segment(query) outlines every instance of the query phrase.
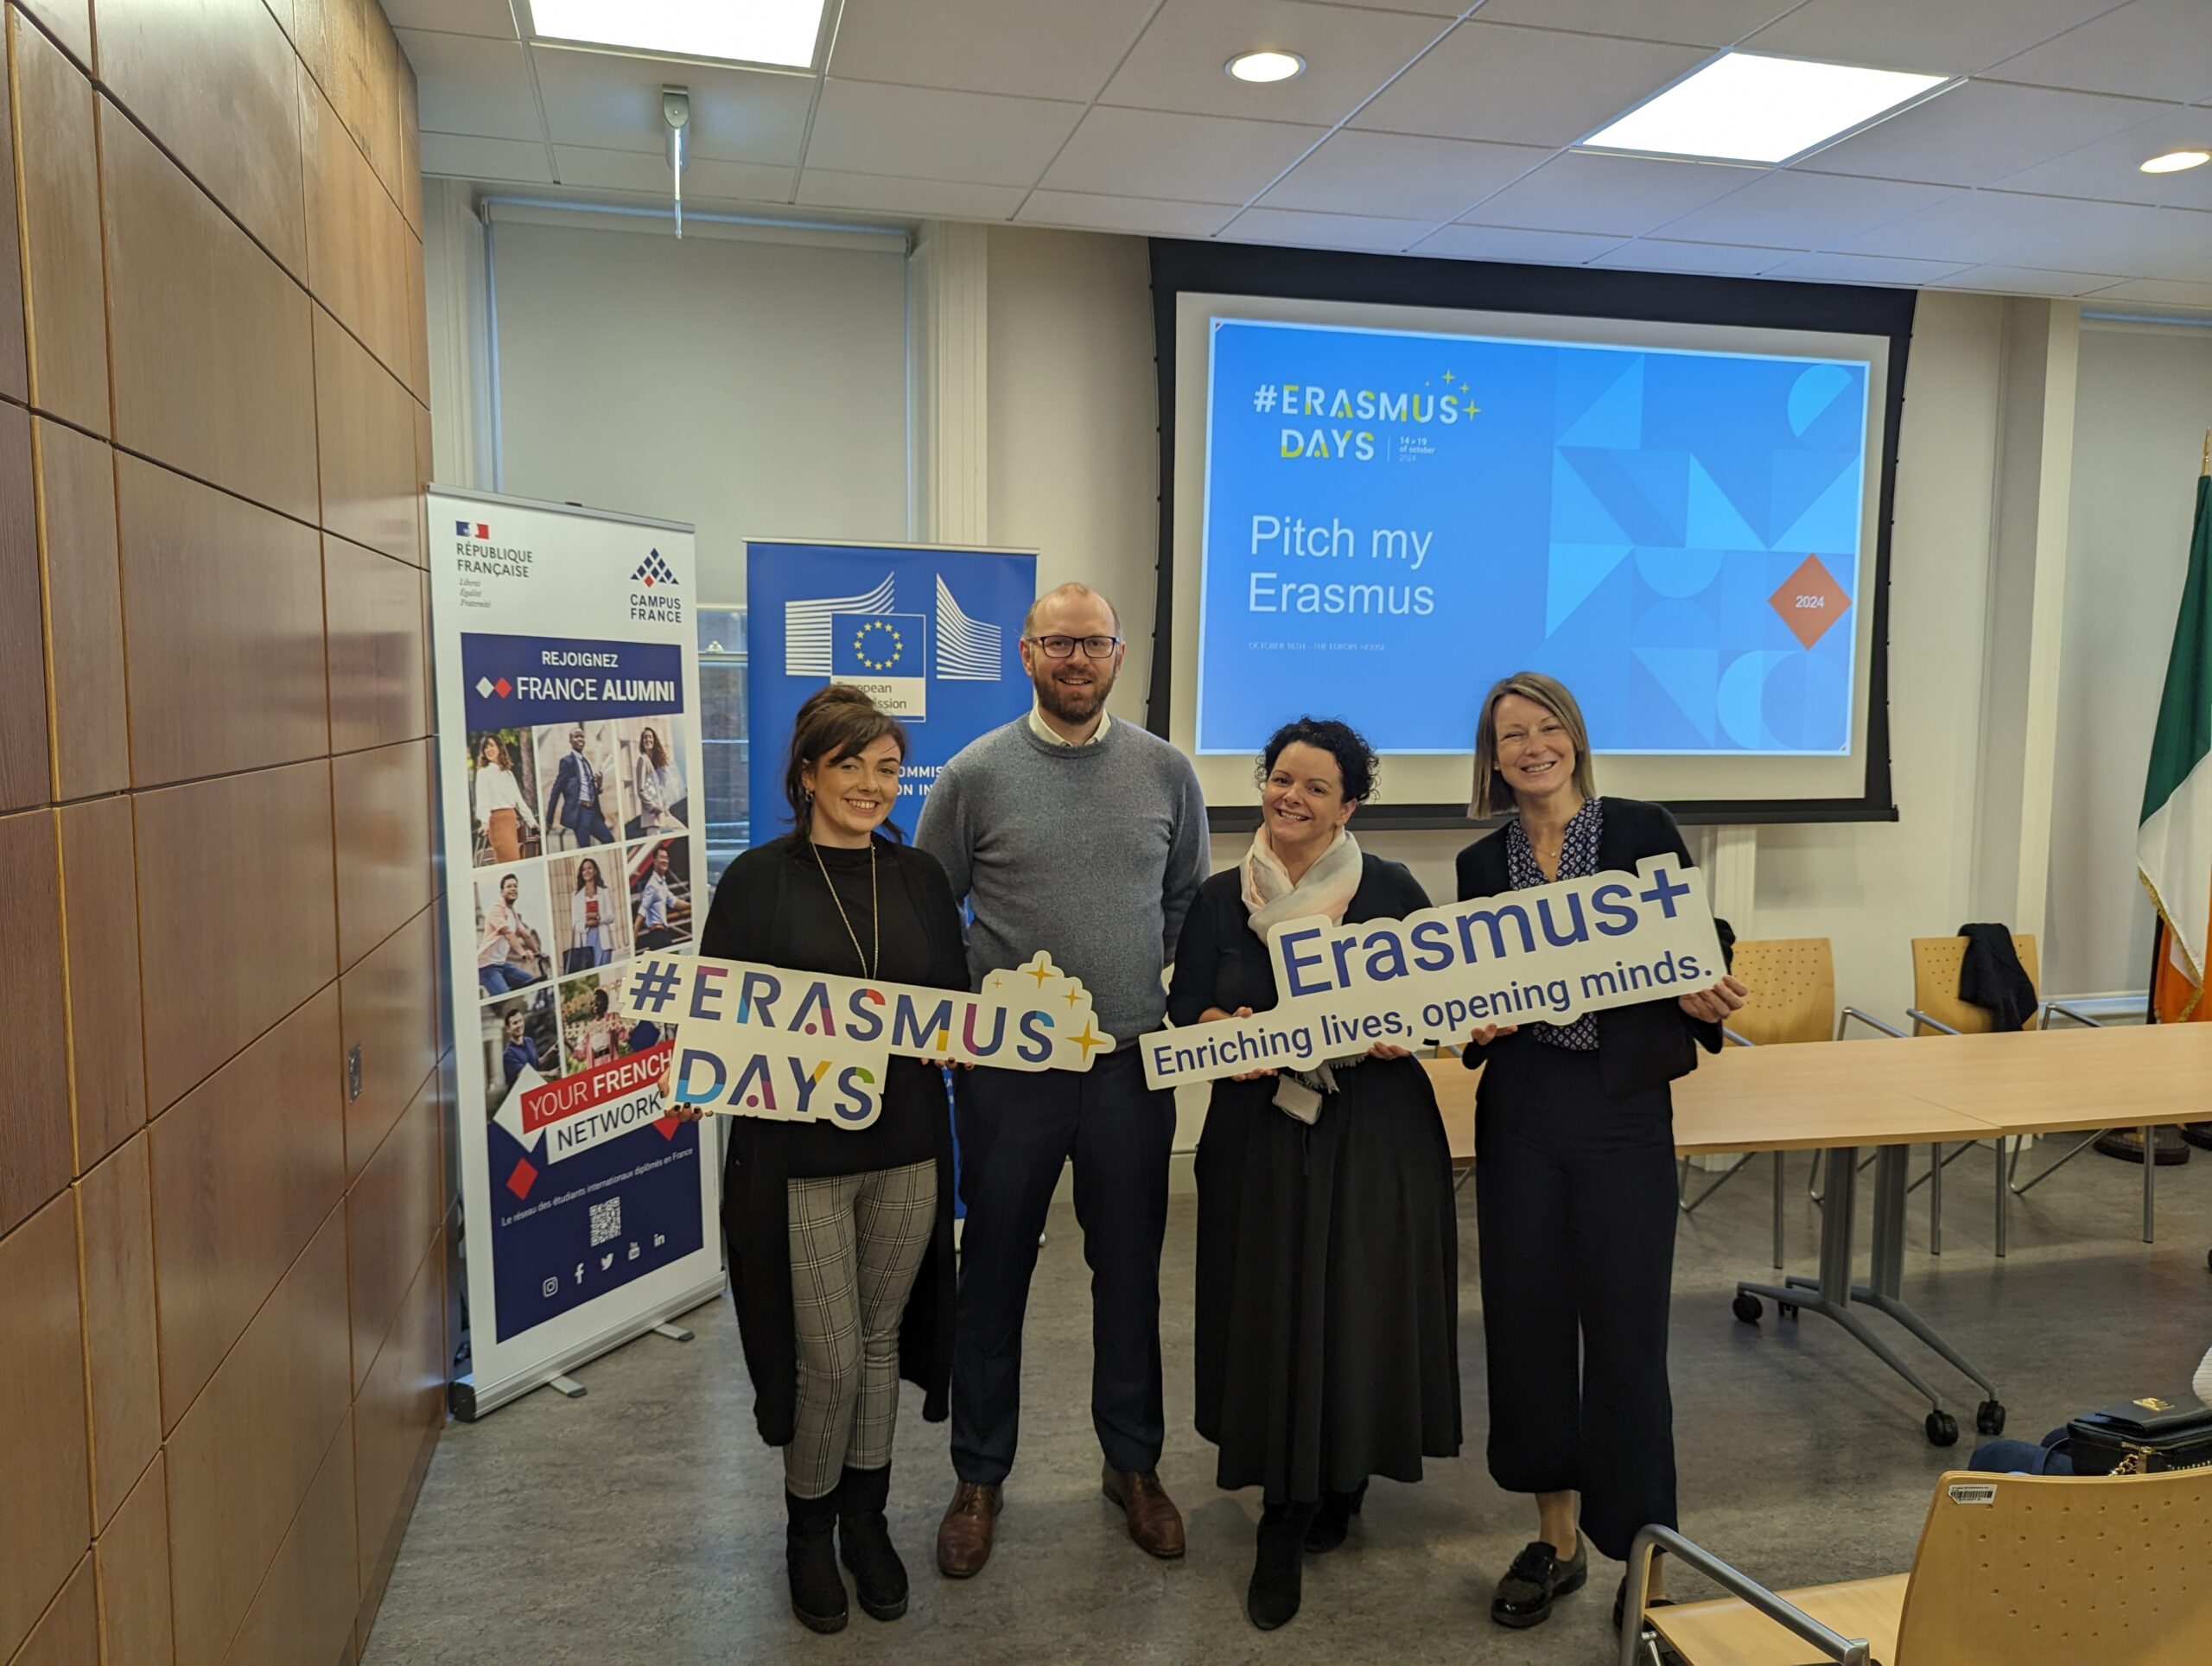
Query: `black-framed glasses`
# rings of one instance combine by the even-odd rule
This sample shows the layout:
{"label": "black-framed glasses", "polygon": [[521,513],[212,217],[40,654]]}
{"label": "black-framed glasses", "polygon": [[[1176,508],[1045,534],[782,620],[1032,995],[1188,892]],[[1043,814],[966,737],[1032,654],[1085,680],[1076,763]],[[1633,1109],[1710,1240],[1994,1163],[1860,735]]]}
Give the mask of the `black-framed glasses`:
{"label": "black-framed glasses", "polygon": [[1054,634],[1032,637],[1027,639],[1050,659],[1065,659],[1072,656],[1079,644],[1084,657],[1093,659],[1103,659],[1109,657],[1123,640],[1117,636],[1096,635],[1080,637]]}

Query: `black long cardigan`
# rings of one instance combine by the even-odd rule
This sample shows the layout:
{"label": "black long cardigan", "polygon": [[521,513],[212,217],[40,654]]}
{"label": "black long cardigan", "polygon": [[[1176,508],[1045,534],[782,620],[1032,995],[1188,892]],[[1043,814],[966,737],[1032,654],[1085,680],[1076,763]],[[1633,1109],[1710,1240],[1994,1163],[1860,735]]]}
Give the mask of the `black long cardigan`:
{"label": "black long cardigan", "polygon": [[[1601,1078],[1609,1097],[1631,1094],[1669,1083],[1695,1069],[1698,1047],[1717,1054],[1724,1045],[1720,1025],[1692,1020],[1672,995],[1595,1013]],[[1604,798],[1599,860],[1600,869],[1632,871],[1644,857],[1672,854],[1684,867],[1694,866],[1678,827],[1663,805],[1608,796]],[[1508,827],[1500,827],[1459,851],[1456,860],[1459,899],[1464,901],[1503,894],[1512,889],[1506,852]],[[1462,1063],[1473,1069],[1500,1048],[1535,1043],[1525,1030],[1482,1046],[1466,1046]],[[1732,964],[1735,934],[1726,921],[1715,919],[1725,958]]]}
{"label": "black long cardigan", "polygon": [[[795,1436],[797,1353],[788,1237],[789,1122],[741,1116],[733,1119],[721,1210],[731,1288],[744,1355],[756,1392],[754,1413],[761,1439],[771,1447],[786,1446]],[[936,1217],[932,1235],[900,1322],[899,1374],[924,1389],[925,1421],[947,1419],[956,1308],[953,1154],[949,1106],[938,1104],[931,1119],[938,1175]],[[702,957],[774,964],[787,888],[801,880],[821,883],[812,868],[794,859],[803,849],[786,837],[749,851],[731,864],[716,887],[698,949]],[[931,939],[931,986],[967,990],[969,981],[957,913],[943,869],[928,854],[879,837],[875,849],[887,881],[900,887]],[[930,1068],[919,1061],[893,1059],[891,1068]]]}

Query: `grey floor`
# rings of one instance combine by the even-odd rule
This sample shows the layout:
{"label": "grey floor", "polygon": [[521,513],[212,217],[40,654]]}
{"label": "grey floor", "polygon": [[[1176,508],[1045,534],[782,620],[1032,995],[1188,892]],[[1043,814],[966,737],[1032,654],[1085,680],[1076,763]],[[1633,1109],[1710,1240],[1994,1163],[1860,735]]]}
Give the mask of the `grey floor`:
{"label": "grey floor", "polygon": [[[1461,1351],[1468,1450],[1414,1487],[1378,1481],[1344,1550],[1307,1563],[1304,1612],[1286,1630],[1262,1637],[1242,1613],[1257,1498],[1215,1490],[1211,1451],[1190,1428],[1193,1201],[1176,1199],[1163,1275],[1169,1440],[1160,1474],[1187,1516],[1189,1555],[1165,1565],[1137,1550],[1097,1491],[1097,1450],[1088,1422],[1088,1281],[1072,1212],[1056,1211],[1029,1311],[1023,1444],[991,1565],[976,1580],[955,1586],[933,1570],[933,1529],[951,1486],[943,1427],[924,1424],[912,1389],[901,1408],[891,1524],[914,1580],[908,1617],[881,1625],[858,1612],[838,1637],[808,1635],[788,1617],[781,1561],[780,1467],[753,1434],[748,1385],[726,1300],[697,1310],[694,1344],[646,1338],[579,1372],[589,1396],[574,1402],[543,1390],[442,1437],[370,1644],[365,1666],[423,1663],[1160,1660],[1594,1662],[1610,1659],[1611,1563],[1537,1631],[1508,1634],[1485,1617],[1490,1585],[1533,1531],[1532,1508],[1494,1487],[1484,1467],[1485,1401],[1471,1188],[1461,1197]],[[1770,1159],[1761,1158],[1681,1227],[1676,1259],[1671,1361],[1684,1530],[1757,1576],[1785,1586],[1896,1572],[1909,1567],[1934,1477],[1970,1449],[1973,1390],[1915,1344],[1903,1350],[1962,1411],[1967,1431],[1948,1455],[1925,1443],[1922,1405],[1903,1383],[1821,1319],[1739,1325],[1728,1311],[1735,1280],[1769,1275]],[[2009,1432],[2032,1439],[2073,1411],[2148,1389],[2183,1389],[2212,1337],[2212,1153],[2161,1173],[2158,1243],[2139,1243],[2140,1170],[2088,1153],[2013,1208],[2010,1259],[1992,1256],[1990,1154],[1975,1150],[1949,1169],[1943,1256],[1927,1256],[1927,1189],[1913,1198],[1905,1296],[1995,1377],[2012,1413]],[[1812,1271],[1816,1229],[1801,1155],[1789,1168],[1791,1269]]]}

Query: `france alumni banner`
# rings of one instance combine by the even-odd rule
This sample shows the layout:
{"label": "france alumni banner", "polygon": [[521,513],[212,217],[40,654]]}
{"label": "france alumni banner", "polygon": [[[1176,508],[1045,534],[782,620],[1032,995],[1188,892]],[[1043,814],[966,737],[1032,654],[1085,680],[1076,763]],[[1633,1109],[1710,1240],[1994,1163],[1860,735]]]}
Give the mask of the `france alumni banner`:
{"label": "france alumni banner", "polygon": [[707,1226],[718,1211],[719,1179],[696,1128],[667,1114],[658,1084],[676,1043],[675,1025],[632,1018],[621,996],[637,956],[685,953],[706,901],[692,887],[703,871],[701,733],[690,527],[433,486],[429,499],[448,912],[474,1368],[453,1394],[461,1415],[478,1415],[717,1292],[721,1281],[720,1244]]}
{"label": "france alumni banner", "polygon": [[1140,1043],[1149,1087],[1172,1087],[1263,1069],[1308,1070],[1324,1059],[1364,1053],[1377,1041],[1404,1046],[1460,1041],[1485,1026],[1571,1021],[1585,1014],[1709,988],[1726,967],[1700,872],[1662,855],[1643,859],[1634,874],[1622,869],[1427,909],[1402,919],[1336,925],[1322,916],[1285,921],[1268,943],[1279,1004],[1250,1017],[1151,1033]]}
{"label": "france alumni banner", "polygon": [[904,763],[894,820],[911,834],[922,798],[944,764],[974,738],[1027,712],[1033,696],[1017,649],[1022,620],[1035,595],[1035,558],[1033,553],[938,546],[751,539],[747,544],[748,782],[753,843],[782,831],[784,754],[798,707],[830,681],[858,686],[907,728],[912,750]]}

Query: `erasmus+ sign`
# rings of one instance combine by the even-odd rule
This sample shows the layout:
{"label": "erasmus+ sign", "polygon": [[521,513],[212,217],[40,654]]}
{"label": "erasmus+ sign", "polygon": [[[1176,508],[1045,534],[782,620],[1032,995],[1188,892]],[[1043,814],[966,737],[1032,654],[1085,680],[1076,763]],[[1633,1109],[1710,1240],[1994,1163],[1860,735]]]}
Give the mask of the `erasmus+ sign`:
{"label": "erasmus+ sign", "polygon": [[720,1113],[864,1129],[880,1111],[888,1059],[895,1053],[936,1064],[984,1065],[1024,1071],[1085,1070],[1115,1040],[1096,1027],[1090,994],[1040,952],[1022,968],[990,973],[977,993],[800,972],[757,964],[681,957],[641,957],[625,981],[620,1002],[633,1017],[677,1028],[669,1088],[671,1103]]}
{"label": "erasmus+ sign", "polygon": [[1377,1041],[1404,1046],[1464,1040],[1473,1030],[1492,1025],[1570,1021],[1583,1014],[1705,989],[1723,976],[1726,966],[1700,875],[1665,855],[1644,860],[1635,873],[1615,871],[1423,911],[1403,919],[1334,925],[1320,916],[1288,921],[1276,931],[1269,944],[1279,1004],[1250,1017],[1153,1033],[1140,1042],[1148,1084],[1159,1089],[1264,1069],[1308,1069],[1321,1060],[1364,1053]]}

